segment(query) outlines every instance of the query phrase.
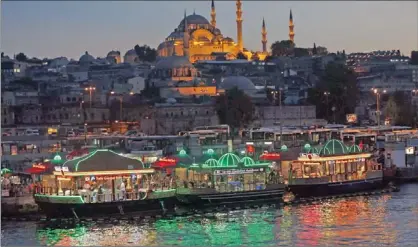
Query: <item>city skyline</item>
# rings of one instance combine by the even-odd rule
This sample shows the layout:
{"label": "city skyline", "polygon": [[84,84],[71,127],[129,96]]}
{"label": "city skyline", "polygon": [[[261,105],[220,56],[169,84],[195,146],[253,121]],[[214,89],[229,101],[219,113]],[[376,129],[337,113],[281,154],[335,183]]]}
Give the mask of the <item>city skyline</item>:
{"label": "city skyline", "polygon": [[[77,59],[86,51],[96,57],[104,57],[111,50],[119,50],[123,54],[137,44],[142,45],[146,44],[155,48],[174,30],[183,18],[184,10],[189,14],[196,13],[210,20],[210,1],[164,2],[17,2],[7,1],[2,3],[2,52],[10,56],[22,52],[31,57],[51,57],[64,56]],[[264,17],[267,28],[268,47],[275,41],[288,39],[288,21],[290,8],[292,9],[295,27],[295,42],[298,47],[312,47],[314,43],[326,47],[332,52],[345,49],[347,53],[364,51],[398,49],[406,55],[410,55],[411,50],[418,50],[418,4],[414,2],[265,2],[255,2],[243,1],[243,39],[245,48],[256,51],[261,51],[261,25]],[[217,26],[223,34],[236,40],[235,1],[215,1],[217,16]]]}

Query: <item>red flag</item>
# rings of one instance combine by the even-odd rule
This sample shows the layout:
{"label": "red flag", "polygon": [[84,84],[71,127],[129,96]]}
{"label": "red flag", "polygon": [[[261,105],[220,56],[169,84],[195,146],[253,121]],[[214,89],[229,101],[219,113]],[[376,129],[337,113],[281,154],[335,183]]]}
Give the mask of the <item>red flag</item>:
{"label": "red flag", "polygon": [[363,150],[363,141],[360,141],[359,146],[360,149]]}

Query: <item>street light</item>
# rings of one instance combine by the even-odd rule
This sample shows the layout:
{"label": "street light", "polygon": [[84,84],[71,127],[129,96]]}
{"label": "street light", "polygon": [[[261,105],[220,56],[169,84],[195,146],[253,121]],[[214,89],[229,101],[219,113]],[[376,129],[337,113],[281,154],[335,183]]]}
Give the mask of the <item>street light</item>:
{"label": "street light", "polygon": [[386,93],[388,91],[376,88],[373,88],[371,89],[376,96],[376,105],[377,103],[376,112],[377,117],[378,129],[380,126],[380,97],[382,93]]}
{"label": "street light", "polygon": [[[120,102],[120,113],[119,116],[120,114],[119,118],[121,122],[122,121],[123,107],[123,94],[120,94],[118,97],[118,98]],[[116,93],[113,91],[110,92],[111,95],[115,95]],[[132,92],[129,93],[130,97],[131,96],[135,94]]]}
{"label": "street light", "polygon": [[[280,138],[279,143],[280,141],[280,147],[282,143],[282,109],[282,88],[278,88],[280,89],[277,91],[272,91],[272,92],[274,99],[274,104],[276,107],[277,94],[279,94],[279,102],[280,120],[279,124],[280,126]],[[272,125],[275,125],[277,119],[276,118],[276,109],[274,106],[274,124]]]}
{"label": "street light", "polygon": [[329,98],[330,92],[326,91],[325,90],[324,95],[326,98],[326,106],[327,104],[326,112],[327,122],[329,118]]}
{"label": "street light", "polygon": [[84,90],[89,92],[90,108],[93,106],[92,105],[92,92],[96,90],[96,88],[94,87],[89,87],[85,88],[86,89]]}

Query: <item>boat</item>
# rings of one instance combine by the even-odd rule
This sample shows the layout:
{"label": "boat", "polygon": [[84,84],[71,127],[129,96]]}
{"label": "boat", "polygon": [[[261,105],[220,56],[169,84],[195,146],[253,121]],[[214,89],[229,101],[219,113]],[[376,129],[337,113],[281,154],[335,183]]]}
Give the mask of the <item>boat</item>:
{"label": "boat", "polygon": [[375,156],[369,152],[363,152],[359,146],[355,145],[348,147],[338,140],[332,139],[327,142],[321,149],[311,148],[318,151],[308,151],[305,153],[301,153],[297,159],[290,162],[287,179],[290,192],[294,194],[296,198],[319,196],[328,196],[332,195],[353,193],[365,191],[370,191],[382,188],[384,187],[382,165],[377,162]]}
{"label": "boat", "polygon": [[278,171],[276,162],[255,161],[252,157],[246,156],[241,157],[233,153],[229,153],[223,154],[218,160],[208,152],[210,156],[203,159],[198,163],[176,165],[175,172],[177,180],[177,191],[176,195],[180,205],[196,208],[215,207],[221,206],[226,207],[233,207],[257,204],[270,203],[278,203],[282,201],[285,190],[285,186],[281,177]]}
{"label": "boat", "polygon": [[142,215],[148,215],[163,214],[174,210],[176,201],[175,188],[168,184],[163,183],[166,179],[160,172],[152,168],[145,168],[141,160],[126,157],[111,150],[103,149],[98,149],[84,156],[65,161],[61,166],[55,166],[53,173],[49,176],[43,176],[42,186],[38,186],[34,195],[35,201],[46,216],[53,218],[57,217],[72,218],[119,215],[138,213]]}

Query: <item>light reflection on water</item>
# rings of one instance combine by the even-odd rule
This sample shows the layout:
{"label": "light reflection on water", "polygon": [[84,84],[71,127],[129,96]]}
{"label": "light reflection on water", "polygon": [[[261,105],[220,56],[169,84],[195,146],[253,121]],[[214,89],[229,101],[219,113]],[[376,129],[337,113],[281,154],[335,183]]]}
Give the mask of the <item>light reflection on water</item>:
{"label": "light reflection on water", "polygon": [[388,195],[339,199],[326,201],[319,204],[303,205],[273,209],[242,210],[198,217],[194,216],[136,223],[120,222],[114,224],[102,223],[91,223],[59,225],[44,225],[31,222],[11,222],[2,224],[2,246],[13,245],[28,245],[91,246],[95,245],[108,246],[170,246],[174,245],[183,246],[332,246],[415,246],[418,241],[418,184],[413,184],[402,186],[401,192]]}

